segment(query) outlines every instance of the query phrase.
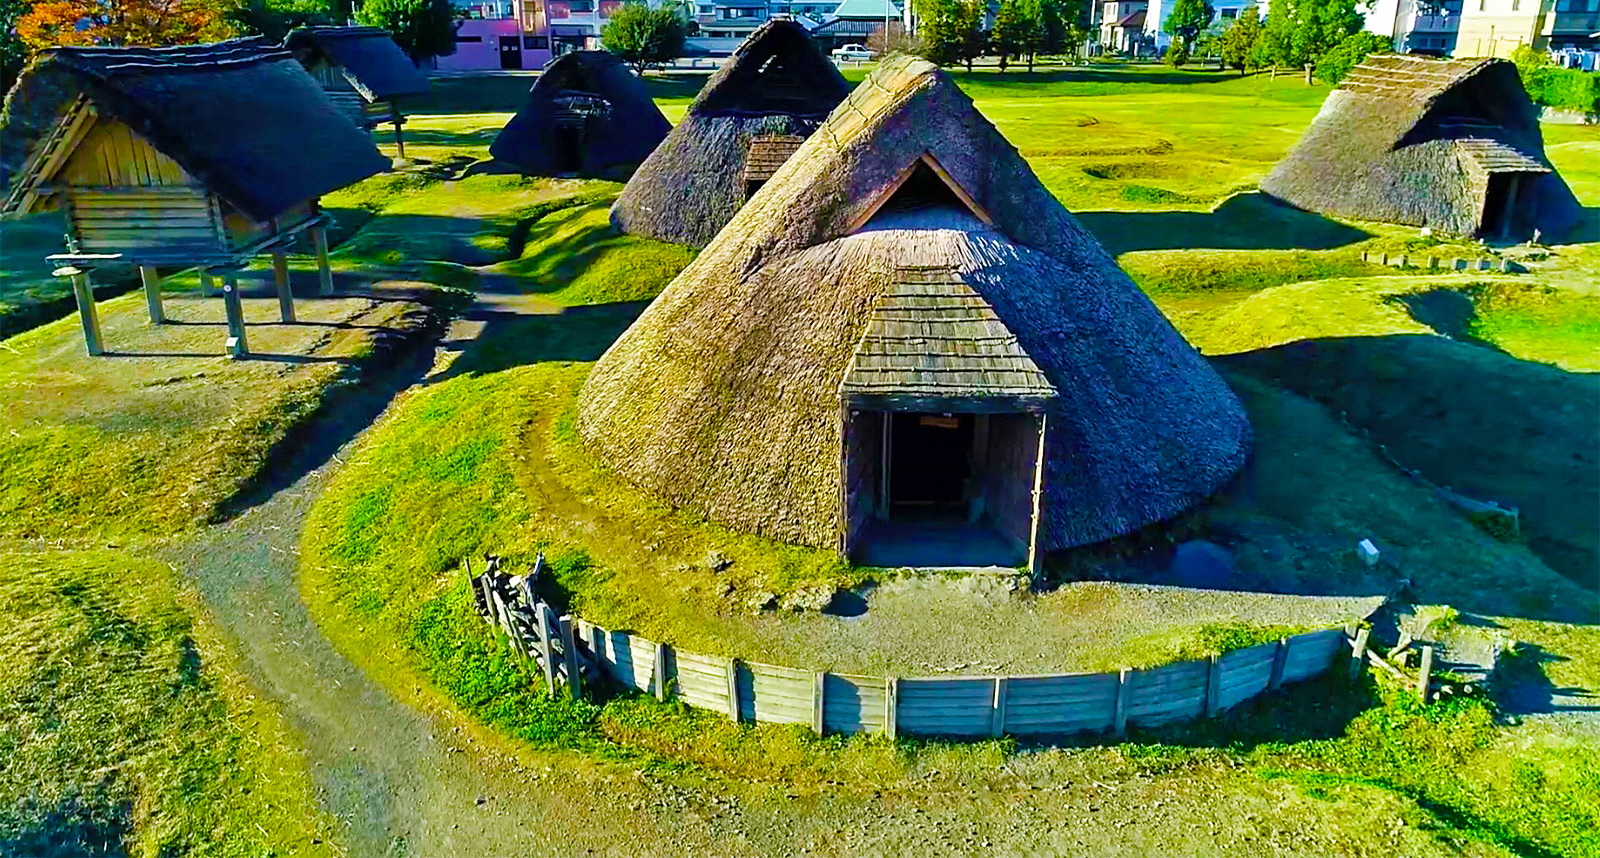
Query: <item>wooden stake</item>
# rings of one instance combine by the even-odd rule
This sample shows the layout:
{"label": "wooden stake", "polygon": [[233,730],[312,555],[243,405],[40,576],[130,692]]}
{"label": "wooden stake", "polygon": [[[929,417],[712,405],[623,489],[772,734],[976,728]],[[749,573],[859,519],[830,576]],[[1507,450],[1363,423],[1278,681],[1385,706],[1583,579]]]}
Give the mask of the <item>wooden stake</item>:
{"label": "wooden stake", "polygon": [[1434,648],[1430,645],[1424,645],[1421,651],[1421,660],[1418,679],[1416,688],[1420,699],[1425,703],[1429,700],[1430,682],[1434,659]]}
{"label": "wooden stake", "polygon": [[885,679],[885,711],[884,715],[885,733],[888,738],[893,739],[897,738],[897,722],[898,688],[899,681],[897,677],[890,676]]}
{"label": "wooden stake", "polygon": [[329,250],[327,234],[325,225],[320,224],[310,229],[314,247],[319,276],[319,295],[324,297],[333,294],[333,282],[329,258]]}
{"label": "wooden stake", "polygon": [[552,631],[549,620],[549,608],[541,602],[535,605],[535,615],[539,638],[539,652],[542,662],[543,674],[547,689],[547,693],[551,696],[555,696],[555,669],[552,642]]}
{"label": "wooden stake", "polygon": [[1352,645],[1352,653],[1348,668],[1348,676],[1353,679],[1359,676],[1365,662],[1365,653],[1368,648],[1370,629],[1363,627],[1358,630]]}
{"label": "wooden stake", "polygon": [[287,324],[295,323],[296,319],[290,282],[287,255],[285,249],[280,246],[273,249],[272,253],[275,285],[279,304],[281,322]]}
{"label": "wooden stake", "polygon": [[563,615],[558,621],[566,669],[569,694],[573,699],[582,699],[582,684],[581,669],[571,615]]}
{"label": "wooden stake", "polygon": [[815,733],[819,736],[825,735],[825,698],[826,672],[816,672],[814,676],[812,707],[812,726]]}
{"label": "wooden stake", "polygon": [[729,714],[733,721],[740,722],[740,698],[738,690],[738,659],[730,658],[727,661],[727,691],[729,702]]}
{"label": "wooden stake", "polygon": [[1124,667],[1119,671],[1119,683],[1113,710],[1113,733],[1118,736],[1126,736],[1127,711],[1129,697],[1131,693],[1131,681],[1132,669]]}
{"label": "wooden stake", "polygon": [[402,132],[403,121],[397,105],[392,99],[389,103],[391,119],[395,130],[395,138],[398,154],[398,158],[402,161],[406,159],[405,148]]}
{"label": "wooden stake", "polygon": [[1268,690],[1275,690],[1281,687],[1286,664],[1286,660],[1290,646],[1289,638],[1280,638],[1275,652],[1268,685]]}
{"label": "wooden stake", "polygon": [[1221,712],[1220,701],[1221,664],[1219,654],[1211,654],[1209,662],[1207,683],[1205,697],[1205,713],[1207,718],[1217,716]]}
{"label": "wooden stake", "polygon": [[992,695],[992,706],[990,732],[992,737],[999,737],[1003,735],[1007,700],[1007,678],[1003,676],[997,676],[994,680],[994,685]]}
{"label": "wooden stake", "polygon": [[663,642],[658,642],[655,646],[653,658],[653,681],[655,698],[659,701],[665,701],[667,697],[668,680],[667,671],[667,645]]}
{"label": "wooden stake", "polygon": [[139,266],[139,273],[147,306],[147,312],[151,324],[161,325],[165,320],[160,278],[155,268],[150,266]]}
{"label": "wooden stake", "polygon": [[71,277],[74,295],[79,313],[87,354],[91,356],[103,355],[103,344],[97,310],[95,305],[89,272],[74,268],[65,268],[57,271]]}
{"label": "wooden stake", "polygon": [[240,358],[248,356],[249,352],[244,319],[240,298],[236,272],[229,271],[223,274],[223,297],[229,333],[227,345],[230,356]]}

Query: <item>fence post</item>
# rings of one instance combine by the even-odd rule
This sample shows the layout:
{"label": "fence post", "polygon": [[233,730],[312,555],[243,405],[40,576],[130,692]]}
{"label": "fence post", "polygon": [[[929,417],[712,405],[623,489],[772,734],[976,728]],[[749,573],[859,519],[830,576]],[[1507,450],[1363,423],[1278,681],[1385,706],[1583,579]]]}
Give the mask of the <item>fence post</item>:
{"label": "fence post", "polygon": [[1275,690],[1281,687],[1286,664],[1286,660],[1290,645],[1290,639],[1286,637],[1280,639],[1275,653],[1269,680],[1268,690]]}
{"label": "fence post", "polygon": [[535,617],[539,640],[539,653],[542,663],[543,674],[547,688],[547,693],[551,696],[555,696],[555,672],[551,640],[552,636],[549,619],[549,609],[543,602],[537,602],[534,607]]}
{"label": "fence post", "polygon": [[1113,731],[1116,736],[1126,736],[1127,709],[1128,699],[1130,693],[1132,669],[1125,667],[1120,669],[1119,676],[1119,682],[1113,710]]}
{"label": "fence post", "polygon": [[885,711],[884,715],[885,733],[889,739],[897,738],[897,706],[899,678],[890,676],[885,678]]}
{"label": "fence post", "polygon": [[997,676],[994,680],[992,696],[991,733],[994,738],[1003,735],[1007,701],[1008,684],[1005,676]]}
{"label": "fence post", "polygon": [[738,659],[730,657],[727,661],[727,690],[729,701],[729,715],[736,724],[740,721],[740,703],[738,689]]}
{"label": "fence post", "polygon": [[558,623],[567,675],[568,688],[570,697],[574,699],[582,699],[582,683],[581,670],[571,616],[564,615],[559,618]]}
{"label": "fence post", "polygon": [[1365,655],[1368,645],[1370,630],[1362,626],[1357,632],[1352,645],[1352,653],[1348,668],[1348,674],[1351,679],[1358,677],[1365,661]]}
{"label": "fence post", "polygon": [[657,701],[665,701],[667,697],[667,686],[668,680],[666,668],[667,652],[667,645],[663,642],[658,642],[655,646],[653,656],[653,671],[654,693]]}
{"label": "fence post", "polygon": [[1206,717],[1214,717],[1220,713],[1220,692],[1221,670],[1220,654],[1212,654],[1209,660],[1205,704]]}
{"label": "fence post", "polygon": [[1434,648],[1430,645],[1424,645],[1421,651],[1421,660],[1417,685],[1417,691],[1422,702],[1426,703],[1429,699],[1429,687],[1434,658]]}
{"label": "fence post", "polygon": [[812,726],[815,733],[819,736],[825,735],[825,700],[826,672],[815,672],[814,679],[812,701]]}

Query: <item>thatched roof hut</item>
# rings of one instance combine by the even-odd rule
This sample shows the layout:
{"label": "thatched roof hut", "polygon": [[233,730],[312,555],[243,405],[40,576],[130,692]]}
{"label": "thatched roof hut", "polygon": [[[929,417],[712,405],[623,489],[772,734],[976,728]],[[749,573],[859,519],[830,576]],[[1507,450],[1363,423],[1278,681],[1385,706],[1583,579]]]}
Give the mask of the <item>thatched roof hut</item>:
{"label": "thatched roof hut", "polygon": [[1558,236],[1578,222],[1581,210],[1577,200],[1546,158],[1536,109],[1523,88],[1513,63],[1498,59],[1443,60],[1391,55],[1371,56],[1352,71],[1330,95],[1299,144],[1260,185],[1264,192],[1300,208],[1340,217],[1426,226],[1445,233],[1521,239],[1537,228],[1547,236]]}
{"label": "thatched roof hut", "polygon": [[847,95],[851,87],[800,24],[777,18],[764,24],[746,39],[704,86],[682,120],[636,171],[612,208],[612,220],[620,230],[686,245],[704,247]]}
{"label": "thatched roof hut", "polygon": [[530,175],[599,175],[636,165],[645,159],[669,132],[671,125],[651,99],[642,81],[619,59],[607,51],[573,51],[548,63],[530,90],[527,101],[497,137],[490,150],[494,158],[507,163]]}
{"label": "thatched roof hut", "polygon": [[[783,540],[835,549],[868,564],[971,565],[1036,563],[1042,551],[1104,540],[1174,514],[1217,490],[1246,459],[1250,428],[1239,401],[1089,233],[1047,191],[1017,152],[943,73],[925,62],[899,58],[871,74],[603,356],[582,389],[577,425],[588,446],[621,475],[670,501],[732,526]],[[902,550],[922,547],[915,561]]]}
{"label": "thatched roof hut", "polygon": [[428,94],[429,81],[400,48],[388,32],[380,28],[360,26],[318,26],[297,28],[287,35],[283,44],[323,87],[335,103],[346,109],[357,124],[369,126],[388,121],[394,121],[398,132],[401,115],[400,99]]}
{"label": "thatched roof hut", "polygon": [[[366,133],[350,121],[290,54],[257,38],[176,48],[60,48],[46,51],[23,73],[0,114],[0,182],[5,190],[2,214],[21,215],[44,209],[65,208],[70,218],[66,252],[50,256],[74,281],[90,353],[99,353],[98,330],[87,276],[96,264],[141,265],[152,322],[163,321],[155,266],[196,267],[232,278],[237,268],[262,251],[273,251],[283,320],[294,320],[284,250],[300,233],[310,233],[318,251],[322,292],[332,288],[319,196],[386,170],[390,166]],[[231,351],[238,356],[247,351],[236,289],[227,289]]]}

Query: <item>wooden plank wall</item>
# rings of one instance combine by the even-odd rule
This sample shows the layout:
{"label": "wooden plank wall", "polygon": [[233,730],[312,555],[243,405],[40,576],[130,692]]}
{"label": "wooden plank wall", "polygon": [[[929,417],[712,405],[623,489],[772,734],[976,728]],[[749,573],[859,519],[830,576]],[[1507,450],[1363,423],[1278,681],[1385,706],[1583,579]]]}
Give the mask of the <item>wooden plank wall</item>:
{"label": "wooden plank wall", "polygon": [[222,247],[222,234],[215,210],[205,190],[178,186],[129,189],[105,189],[73,188],[68,193],[68,207],[80,248],[84,253],[115,252],[126,249],[158,247],[175,249],[214,250]]}
{"label": "wooden plank wall", "polygon": [[[1119,696],[1127,723],[1146,727],[1192,720],[1233,707],[1274,688],[1274,671],[1281,667],[1281,683],[1301,681],[1327,672],[1346,648],[1344,632],[1334,628],[1232,651],[1210,660],[1184,662],[1120,673],[1087,673],[1005,677],[929,677],[892,680],[883,677],[825,673],[681,652],[630,633],[612,632],[585,624],[586,637],[604,674],[625,686],[754,723],[793,723],[819,725],[824,733],[894,732],[914,736],[969,738],[1001,735],[1052,736],[1116,730]],[[659,672],[655,664],[658,651],[664,661]],[[890,718],[891,686],[894,711]]]}
{"label": "wooden plank wall", "polygon": [[73,186],[103,187],[108,186],[133,187],[193,186],[200,184],[176,162],[153,147],[145,138],[117,120],[102,117],[79,144],[56,177],[56,181]]}

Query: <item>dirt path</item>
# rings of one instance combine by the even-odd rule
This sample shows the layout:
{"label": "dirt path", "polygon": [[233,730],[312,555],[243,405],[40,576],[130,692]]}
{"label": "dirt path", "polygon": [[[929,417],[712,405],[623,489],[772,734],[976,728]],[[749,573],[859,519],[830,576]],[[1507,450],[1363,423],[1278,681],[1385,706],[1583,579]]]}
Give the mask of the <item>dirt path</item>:
{"label": "dirt path", "polygon": [[[552,311],[551,307],[509,296],[491,296],[454,324],[428,367],[425,357],[348,400],[320,423],[308,447],[285,467],[301,475],[228,522],[167,553],[190,576],[262,690],[281,706],[303,741],[323,803],[345,826],[344,842],[354,856],[651,855],[964,855],[1031,854],[1344,855],[1381,843],[1394,855],[1453,854],[1431,835],[1399,822],[1409,812],[1396,798],[1375,790],[1340,803],[1307,796],[1289,782],[1264,780],[1221,761],[1156,775],[1125,764],[1108,766],[1096,755],[1047,755],[1015,759],[981,784],[950,782],[933,771],[877,788],[837,785],[797,789],[786,784],[736,781],[680,769],[657,776],[569,753],[535,753],[465,724],[421,690],[403,699],[372,682],[320,633],[296,590],[297,546],[307,511],[352,444],[401,389],[442,372],[463,346],[500,315]],[[1465,855],[1501,854],[1472,845]]]}

